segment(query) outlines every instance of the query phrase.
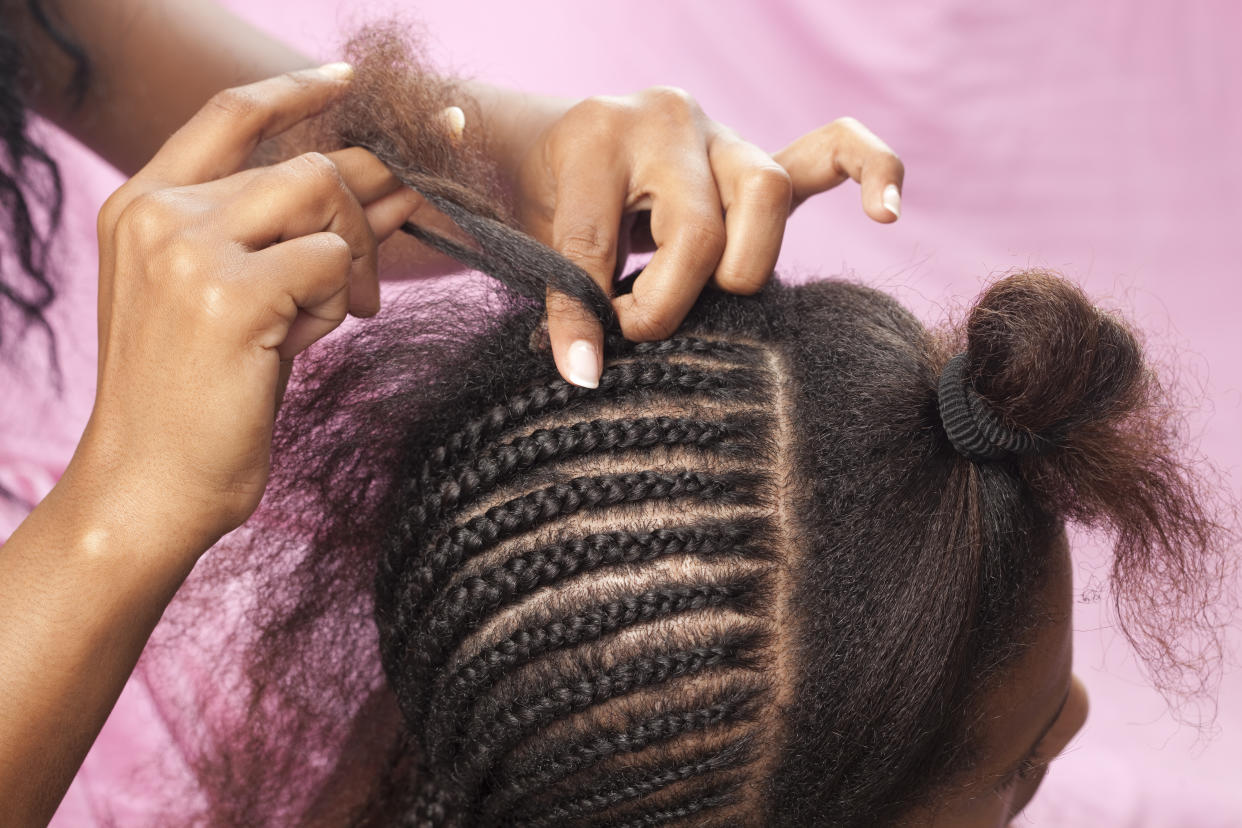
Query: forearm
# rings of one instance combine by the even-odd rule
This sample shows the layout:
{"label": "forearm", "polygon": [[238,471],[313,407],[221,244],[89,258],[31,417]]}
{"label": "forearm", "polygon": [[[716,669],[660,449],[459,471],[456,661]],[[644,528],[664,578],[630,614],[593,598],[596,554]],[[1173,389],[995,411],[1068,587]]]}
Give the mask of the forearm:
{"label": "forearm", "polygon": [[27,60],[31,74],[31,92],[36,109],[125,173],[132,174],[150,158],[163,142],[213,95],[220,90],[312,65],[309,58],[207,0],[79,0],[54,4],[44,2],[62,23],[70,37],[84,49],[91,63],[91,75],[84,99],[77,105],[67,93],[74,65],[67,54],[24,13],[25,3],[14,3],[10,14],[19,14],[18,26],[29,49]]}
{"label": "forearm", "polygon": [[482,124],[466,124],[466,129],[481,130],[487,137],[488,154],[499,170],[503,184],[511,194],[516,187],[519,171],[541,135],[565,113],[575,102],[569,99],[536,94],[474,81],[463,84],[463,89],[477,104]]}
{"label": "forearm", "polygon": [[124,686],[150,634],[205,543],[202,537],[176,526],[174,514],[161,515],[149,500],[102,476],[107,491],[71,470],[0,550],[0,740],[0,802],[4,802],[5,825],[43,825],[51,817]]}

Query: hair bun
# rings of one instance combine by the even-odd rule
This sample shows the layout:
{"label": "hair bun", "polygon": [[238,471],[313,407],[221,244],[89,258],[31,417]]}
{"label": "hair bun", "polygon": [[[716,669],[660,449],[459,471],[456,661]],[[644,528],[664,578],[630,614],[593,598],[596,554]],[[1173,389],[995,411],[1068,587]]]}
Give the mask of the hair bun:
{"label": "hair bun", "polygon": [[[982,295],[968,317],[966,350],[961,368],[968,391],[976,396],[1022,448],[1033,439],[1032,451],[1058,446],[1073,447],[1095,430],[1091,427],[1118,421],[1146,399],[1142,351],[1136,339],[1121,322],[1096,308],[1076,285],[1045,271],[1028,271],[999,280]],[[1028,435],[1027,440],[1015,439],[1011,434]]]}

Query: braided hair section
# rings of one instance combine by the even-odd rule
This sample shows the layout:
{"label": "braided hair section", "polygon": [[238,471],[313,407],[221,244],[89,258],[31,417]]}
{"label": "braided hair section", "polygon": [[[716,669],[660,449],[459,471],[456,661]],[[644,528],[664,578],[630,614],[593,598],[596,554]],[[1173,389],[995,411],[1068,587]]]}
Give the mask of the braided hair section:
{"label": "braided hair section", "polygon": [[760,732],[773,724],[771,701],[783,693],[771,668],[779,629],[770,607],[781,565],[780,468],[773,467],[780,433],[771,405],[780,381],[761,346],[689,337],[625,347],[606,369],[599,388],[587,392],[551,378],[518,390],[465,422],[422,458],[398,497],[391,531],[379,563],[376,600],[382,662],[417,752],[417,801],[407,813],[408,824],[454,826],[608,824],[656,825],[711,811],[743,819],[759,813],[753,780],[763,767]]}

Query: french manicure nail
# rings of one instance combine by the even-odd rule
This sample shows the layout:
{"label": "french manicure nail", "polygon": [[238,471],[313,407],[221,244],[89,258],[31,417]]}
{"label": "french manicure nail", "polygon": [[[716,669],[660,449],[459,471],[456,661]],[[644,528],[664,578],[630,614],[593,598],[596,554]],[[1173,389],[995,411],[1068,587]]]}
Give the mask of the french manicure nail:
{"label": "french manicure nail", "polygon": [[888,184],[883,191],[882,200],[883,206],[896,217],[899,218],[901,214],[901,197],[898,188],[893,184]]}
{"label": "french manicure nail", "polygon": [[569,374],[568,378],[570,382],[581,387],[593,389],[598,387],[600,375],[599,362],[595,347],[591,342],[584,340],[577,340],[571,344],[567,353],[569,368]]}
{"label": "french manicure nail", "polygon": [[352,78],[354,73],[354,69],[352,65],[346,62],[333,62],[321,66],[318,71],[323,75],[331,79],[340,80],[346,80]]}
{"label": "french manicure nail", "polygon": [[464,111],[459,107],[455,106],[451,106],[442,111],[442,117],[453,139],[457,140],[461,138],[463,134],[466,121]]}

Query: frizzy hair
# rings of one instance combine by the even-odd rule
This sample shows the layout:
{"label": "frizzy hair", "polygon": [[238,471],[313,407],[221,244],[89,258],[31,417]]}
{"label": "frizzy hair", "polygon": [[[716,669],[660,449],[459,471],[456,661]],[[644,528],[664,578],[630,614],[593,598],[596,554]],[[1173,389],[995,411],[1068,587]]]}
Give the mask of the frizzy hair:
{"label": "frizzy hair", "polygon": [[[492,278],[412,289],[377,320],[321,347],[290,391],[275,438],[273,479],[264,510],[232,548],[217,550],[171,612],[171,631],[147,663],[202,642],[211,680],[191,694],[197,718],[175,733],[198,777],[202,819],[213,824],[498,825],[887,824],[927,801],[978,751],[972,713],[1043,621],[1038,597],[1065,521],[1109,531],[1118,546],[1111,580],[1120,620],[1160,686],[1175,692],[1215,639],[1211,605],[1223,576],[1226,533],[1185,461],[1166,396],[1130,329],[1054,273],[1017,272],[990,285],[961,324],[930,332],[888,295],[850,282],[772,283],[754,298],[705,292],[676,337],[652,344],[622,341],[602,293],[574,265],[510,228],[482,189],[470,150],[424,126],[459,90],[425,75],[383,30],[358,41],[356,88],[330,124],[343,143],[368,147],[451,218],[463,236],[408,229]],[[970,384],[1009,426],[1049,437],[1054,452],[975,464],[953,450],[939,421],[936,389],[942,367],[964,350]],[[552,284],[606,322],[608,358],[597,390],[561,381],[539,339],[544,292]],[[221,588],[246,586],[237,617],[220,619]]]}

